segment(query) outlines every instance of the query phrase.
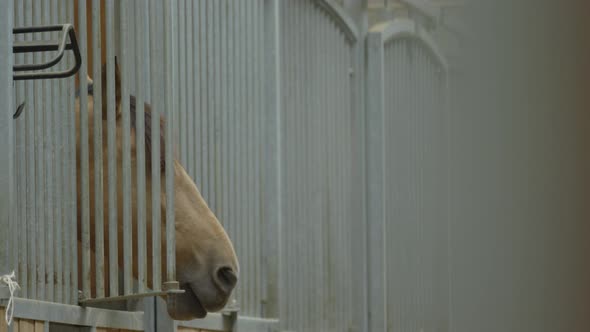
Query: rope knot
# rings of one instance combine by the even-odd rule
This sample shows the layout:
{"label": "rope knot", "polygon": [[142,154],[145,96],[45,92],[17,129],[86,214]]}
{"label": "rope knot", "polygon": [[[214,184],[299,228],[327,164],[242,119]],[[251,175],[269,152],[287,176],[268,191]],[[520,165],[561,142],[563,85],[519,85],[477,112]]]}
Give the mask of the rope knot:
{"label": "rope knot", "polygon": [[9,274],[0,276],[0,286],[4,287],[8,287],[10,293],[10,297],[8,303],[6,307],[5,318],[7,324],[10,326],[13,318],[14,306],[14,293],[16,290],[20,290],[20,287],[16,280],[15,272],[13,271]]}

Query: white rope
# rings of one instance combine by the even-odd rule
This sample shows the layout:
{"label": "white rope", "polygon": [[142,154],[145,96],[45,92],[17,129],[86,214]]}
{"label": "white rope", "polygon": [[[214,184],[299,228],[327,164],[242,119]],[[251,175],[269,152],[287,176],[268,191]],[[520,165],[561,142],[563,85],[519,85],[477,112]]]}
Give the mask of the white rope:
{"label": "white rope", "polygon": [[[9,288],[10,296],[8,303],[6,307],[5,318],[7,324],[10,326],[13,318],[14,306],[14,293],[16,290],[20,290],[20,287],[15,279],[16,279],[14,270],[12,273],[6,275],[0,276],[0,286],[7,287]],[[2,285],[3,282],[6,286]]]}

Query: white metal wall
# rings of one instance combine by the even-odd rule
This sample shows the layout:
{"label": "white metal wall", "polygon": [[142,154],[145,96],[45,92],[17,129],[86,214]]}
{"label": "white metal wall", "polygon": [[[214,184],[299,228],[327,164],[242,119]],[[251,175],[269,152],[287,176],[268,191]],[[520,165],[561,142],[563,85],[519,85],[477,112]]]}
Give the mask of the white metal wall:
{"label": "white metal wall", "polygon": [[370,245],[369,249],[370,293],[370,330],[404,331],[408,330],[427,331],[439,331],[448,324],[448,279],[449,175],[449,143],[445,61],[425,32],[411,20],[399,19],[373,27],[369,35],[368,119],[369,127],[369,188],[368,192]]}
{"label": "white metal wall", "polygon": [[356,36],[344,22],[345,15],[334,11],[336,6],[325,6],[325,1],[283,1],[280,15],[281,47],[281,136],[281,226],[280,237],[281,263],[280,268],[281,280],[279,293],[280,303],[280,324],[282,329],[302,331],[346,331],[352,326],[352,278],[354,266],[351,258],[354,235],[351,231],[353,221],[351,208],[353,194],[351,136],[353,105],[351,96],[354,62],[352,58]]}

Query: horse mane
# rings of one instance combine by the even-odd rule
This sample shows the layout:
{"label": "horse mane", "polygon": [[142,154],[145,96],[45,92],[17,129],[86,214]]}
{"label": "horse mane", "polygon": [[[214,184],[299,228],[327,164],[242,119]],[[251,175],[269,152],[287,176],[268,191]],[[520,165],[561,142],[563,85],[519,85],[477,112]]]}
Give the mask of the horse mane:
{"label": "horse mane", "polygon": [[[152,117],[150,104],[144,103],[144,126],[146,158],[146,165],[151,168],[152,137]],[[164,130],[165,126],[164,119],[160,117],[160,168],[161,172],[164,172],[166,167],[165,154],[165,139]],[[130,97],[130,109],[131,128],[136,131],[137,119],[137,112],[136,97],[132,95]]]}
{"label": "horse mane", "polygon": [[[152,141],[152,120],[151,107],[148,103],[144,103],[144,133],[145,141],[146,163],[147,167],[151,169]],[[164,119],[160,116],[160,168],[161,172],[164,172],[166,167],[165,152],[165,137],[164,133],[165,123]],[[130,105],[129,109],[130,111],[131,129],[137,132],[137,106],[136,97],[130,94]],[[93,88],[93,84],[88,84],[87,89],[88,95],[93,97],[94,90]],[[76,93],[76,97],[79,97],[79,89]]]}

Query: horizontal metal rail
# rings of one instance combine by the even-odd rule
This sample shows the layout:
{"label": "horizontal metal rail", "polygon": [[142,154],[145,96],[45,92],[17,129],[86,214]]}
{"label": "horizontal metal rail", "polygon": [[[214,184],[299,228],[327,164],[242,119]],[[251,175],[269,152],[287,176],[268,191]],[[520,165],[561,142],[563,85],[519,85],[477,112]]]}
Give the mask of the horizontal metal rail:
{"label": "horizontal metal rail", "polygon": [[172,289],[168,290],[148,292],[118,296],[100,298],[96,298],[82,299],[79,302],[82,306],[89,305],[99,303],[105,303],[121,301],[148,297],[155,296],[164,296],[184,293],[185,291],[181,289]]}
{"label": "horizontal metal rail", "polygon": [[[38,64],[22,64],[13,66],[13,71],[37,71],[50,68],[58,64],[63,57],[65,50],[72,50],[75,58],[74,66],[69,69],[61,71],[25,73],[12,75],[14,80],[48,79],[69,77],[77,73],[81,65],[82,61],[80,51],[78,45],[74,28],[71,24],[64,24],[62,25],[57,25],[30,27],[14,28],[12,34],[38,33],[43,32],[61,31],[62,35],[60,39],[56,41],[18,41],[13,43],[13,53],[29,53],[55,51],[59,52],[52,59],[46,62]],[[66,43],[68,35],[71,43]]]}
{"label": "horizontal metal rail", "polygon": [[[14,318],[41,321],[69,325],[98,327],[139,331],[144,331],[144,312],[130,312],[89,307],[85,308],[78,306],[26,299],[20,298],[14,298]],[[0,300],[0,306],[6,306],[6,300]]]}

